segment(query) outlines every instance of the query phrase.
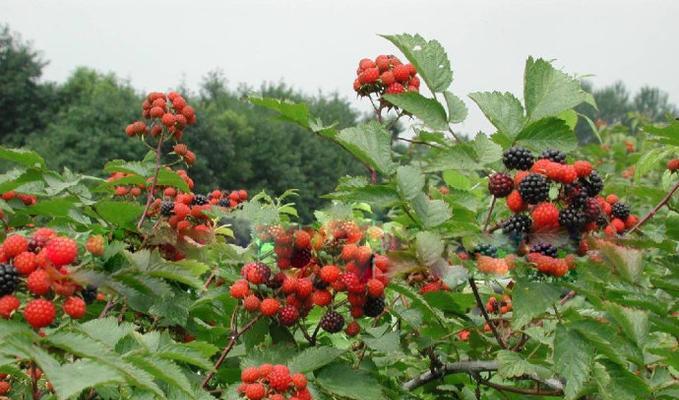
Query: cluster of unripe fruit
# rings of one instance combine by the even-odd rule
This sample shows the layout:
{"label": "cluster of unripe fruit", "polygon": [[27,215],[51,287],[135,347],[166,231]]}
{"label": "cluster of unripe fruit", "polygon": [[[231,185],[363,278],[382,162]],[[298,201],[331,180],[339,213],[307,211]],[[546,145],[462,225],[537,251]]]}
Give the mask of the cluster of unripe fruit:
{"label": "cluster of unripe fruit", "polygon": [[288,367],[284,365],[279,365],[263,364],[259,366],[244,368],[241,373],[241,382],[236,391],[249,400],[259,400],[263,399],[274,400],[312,400],[312,396],[307,387],[307,380],[305,375],[300,373],[291,373]]}
{"label": "cluster of unripe fruit", "polygon": [[[75,319],[82,318],[86,312],[86,304],[98,297],[96,288],[88,286],[84,288],[69,279],[69,265],[76,263],[78,255],[78,246],[74,239],[61,236],[49,228],[39,228],[34,231],[29,238],[20,234],[13,234],[7,237],[0,247],[0,317],[10,319],[21,306],[21,299],[15,295],[15,291],[24,288],[33,298],[27,302],[23,310],[24,319],[35,329],[43,328],[52,324],[56,318],[57,310],[53,301],[55,297],[63,300],[62,307],[64,313]],[[86,246],[89,252],[96,256],[102,255],[104,251],[104,238],[98,235],[89,237]]]}
{"label": "cluster of unripe fruit", "polygon": [[[0,196],[3,200],[9,202],[16,199],[22,203],[26,206],[31,206],[37,203],[37,197],[33,195],[18,193],[14,191],[9,191],[1,194]],[[0,219],[4,218],[5,214],[4,215],[4,210],[0,209]]]}
{"label": "cluster of unripe fruit", "polygon": [[375,318],[381,315],[385,309],[384,292],[388,280],[385,274],[389,267],[389,260],[385,255],[375,254],[368,244],[360,244],[366,237],[364,231],[352,221],[334,221],[320,229],[285,229],[280,225],[259,228],[260,239],[273,242],[275,255],[277,260],[275,269],[262,262],[250,262],[241,268],[242,279],[235,282],[230,289],[231,295],[242,301],[243,308],[250,312],[258,312],[267,317],[276,318],[282,326],[292,326],[307,315],[313,307],[323,307],[325,311],[319,326],[328,333],[335,333],[344,330],[351,337],[359,333],[360,327],[357,321],[345,322],[350,318],[357,319],[364,316]]}
{"label": "cluster of unripe fruit", "polygon": [[406,92],[418,92],[420,84],[415,67],[411,64],[404,64],[396,57],[392,55],[379,55],[374,61],[367,58],[360,60],[357,72],[357,77],[353,84],[354,90],[361,96],[367,96],[374,93],[379,96],[383,94],[398,94]]}
{"label": "cluster of unripe fruit", "polygon": [[196,123],[196,116],[193,107],[187,104],[185,99],[179,94],[175,92],[164,93],[158,92],[150,92],[142,104],[142,115],[148,122],[136,121],[130,124],[126,127],[125,131],[128,136],[142,136],[149,135],[156,137],[160,135],[164,128],[173,136],[175,140],[180,141],[185,127]]}

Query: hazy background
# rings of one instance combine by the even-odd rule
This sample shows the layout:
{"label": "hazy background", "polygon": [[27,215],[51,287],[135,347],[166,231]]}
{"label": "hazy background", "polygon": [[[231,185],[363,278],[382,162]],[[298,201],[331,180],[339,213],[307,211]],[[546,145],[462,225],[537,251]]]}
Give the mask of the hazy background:
{"label": "hazy background", "polygon": [[310,94],[336,92],[350,100],[354,106],[366,111],[366,104],[356,99],[351,87],[358,59],[397,51],[379,33],[420,33],[427,38],[439,39],[447,50],[454,70],[453,91],[464,98],[470,110],[469,118],[459,129],[465,132],[491,129],[482,115],[465,95],[480,90],[506,90],[521,94],[523,64],[528,54],[556,60],[556,65],[570,73],[593,74],[591,81],[598,87],[620,79],[634,92],[643,85],[657,86],[669,93],[671,101],[677,102],[679,94],[677,39],[679,35],[679,0],[614,1],[574,0],[537,0],[403,1],[397,0],[345,1],[177,1],[173,0],[57,1],[1,0],[0,5],[0,22],[7,24],[40,51],[49,64],[44,70],[44,79],[62,82],[79,66],[87,66],[102,72],[115,72],[140,90],[164,90],[182,82],[195,90],[205,73],[219,67],[232,86],[243,82],[257,87],[264,81],[281,81]]}

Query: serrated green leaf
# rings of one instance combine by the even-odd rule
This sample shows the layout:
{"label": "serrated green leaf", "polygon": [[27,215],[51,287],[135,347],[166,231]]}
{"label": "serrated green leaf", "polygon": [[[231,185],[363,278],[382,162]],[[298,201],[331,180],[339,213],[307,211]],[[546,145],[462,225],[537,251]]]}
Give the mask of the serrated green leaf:
{"label": "serrated green leaf", "polygon": [[554,360],[555,368],[566,381],[564,390],[565,398],[571,400],[577,398],[579,393],[584,387],[591,373],[592,362],[593,358],[593,350],[584,337],[574,330],[570,330],[562,326],[558,326],[556,330],[554,342]]}
{"label": "serrated green leaf", "polygon": [[435,233],[427,231],[421,231],[416,234],[416,250],[418,258],[422,264],[429,266],[433,265],[438,260],[441,258],[444,248],[444,244],[439,235]]}
{"label": "serrated green leaf", "polygon": [[24,210],[30,215],[37,215],[53,217],[68,217],[70,209],[75,205],[77,199],[73,197],[66,197],[62,198],[55,198],[42,200]]}
{"label": "serrated green leaf", "polygon": [[434,99],[427,98],[416,92],[408,92],[400,94],[386,94],[381,96],[395,106],[404,110],[418,118],[427,126],[432,129],[442,131],[448,129],[448,122],[446,112],[442,105]]}
{"label": "serrated green leaf", "polygon": [[157,379],[179,389],[191,399],[195,398],[191,385],[188,379],[177,365],[171,361],[152,355],[127,355],[126,360],[140,369],[145,371]]}
{"label": "serrated green leaf", "polygon": [[515,144],[523,146],[537,152],[541,152],[548,149],[559,149],[565,152],[569,152],[573,150],[577,147],[577,139],[573,131],[567,126],[566,122],[558,118],[544,118],[529,125],[520,132],[516,137]]}
{"label": "serrated green leaf", "polygon": [[530,56],[526,62],[524,80],[524,97],[528,121],[534,122],[546,117],[556,116],[565,110],[570,109],[584,102],[593,102],[591,95],[582,90],[580,81],[554,68],[549,62],[542,59],[534,59]]}
{"label": "serrated green leaf", "polygon": [[453,123],[460,123],[464,121],[468,115],[468,111],[466,106],[464,102],[456,95],[449,91],[443,92],[446,102],[448,110],[448,122]]}
{"label": "serrated green leaf", "polygon": [[354,156],[377,171],[385,175],[390,175],[394,172],[396,165],[392,159],[391,142],[391,134],[380,124],[375,121],[374,121],[354,127],[344,129],[340,131],[335,140]]}
{"label": "serrated green leaf", "polygon": [[247,99],[253,104],[258,105],[275,111],[279,113],[281,119],[296,123],[302,127],[309,128],[309,114],[308,105],[301,103],[295,103],[288,100],[284,100],[271,98],[265,98],[252,96]]}
{"label": "serrated green leaf", "polygon": [[645,131],[650,133],[661,143],[675,146],[679,146],[679,121],[675,120],[664,126],[655,125],[649,125],[644,127]]}
{"label": "serrated green leaf", "polygon": [[427,317],[435,318],[438,322],[442,324],[444,322],[445,318],[441,310],[437,309],[433,307],[426,301],[424,297],[412,289],[411,287],[393,283],[389,285],[390,289],[407,297],[412,301],[413,305],[418,308],[426,314],[427,314]]}
{"label": "serrated green leaf", "polygon": [[519,100],[510,93],[506,92],[502,93],[498,92],[476,92],[468,95],[478,106],[491,123],[501,132],[508,136],[510,140],[516,137],[523,127],[525,119],[524,114],[524,110]]}
{"label": "serrated green leaf", "polygon": [[124,322],[118,323],[117,318],[113,317],[94,319],[81,324],[77,326],[78,330],[95,340],[113,347],[124,337],[134,332],[134,325],[130,323]]}
{"label": "serrated green leaf", "polygon": [[421,193],[425,184],[425,178],[420,169],[411,165],[406,165],[398,168],[396,172],[396,178],[399,192],[404,199],[411,200]]}
{"label": "serrated green leaf", "polygon": [[604,362],[595,362],[593,368],[593,380],[596,384],[599,390],[599,394],[606,400],[633,400],[650,398],[650,390],[647,384],[639,377],[616,364]]}
{"label": "serrated green leaf", "polygon": [[46,164],[44,159],[37,153],[33,151],[24,149],[14,149],[0,146],[0,159],[8,160],[9,161],[21,165],[25,167],[44,168]]}
{"label": "serrated green leaf", "polygon": [[334,361],[338,357],[346,351],[337,348],[326,346],[322,346],[320,347],[310,347],[295,356],[288,364],[289,369],[294,372],[307,373],[314,371]]}
{"label": "serrated green leaf", "polygon": [[559,289],[546,282],[532,282],[522,279],[518,279],[512,291],[513,315],[513,326],[519,328],[530,322],[534,318],[542,314],[559,299],[560,293]]}
{"label": "serrated green leaf", "polygon": [[413,199],[411,203],[418,219],[424,228],[431,228],[442,224],[452,217],[452,213],[447,203],[441,200],[432,200],[423,193],[421,193]]}
{"label": "serrated green leaf", "polygon": [[445,51],[439,42],[434,40],[428,41],[419,35],[401,34],[397,35],[381,35],[394,44],[405,56],[416,69],[428,87],[433,92],[442,92],[446,90],[452,82],[452,71],[450,66],[450,62]]}
{"label": "serrated green leaf", "polygon": [[487,136],[480,133],[470,142],[457,144],[454,146],[432,151],[432,156],[428,161],[424,172],[436,172],[446,170],[473,170],[482,169],[486,166],[500,160],[502,156],[502,148],[497,144],[489,140]]}
{"label": "serrated green leaf", "polygon": [[117,172],[122,172],[124,173],[138,175],[146,178],[150,177],[154,166],[153,162],[138,161],[111,160],[105,164],[104,169],[105,171],[110,173]]}
{"label": "serrated green leaf", "polygon": [[63,365],[59,368],[45,372],[59,399],[66,399],[81,393],[86,389],[99,385],[106,384],[123,384],[126,382],[122,375],[115,369],[91,360],[80,359],[72,363]]}
{"label": "serrated green leaf", "polygon": [[498,363],[498,374],[504,378],[508,378],[521,377],[527,375],[535,375],[543,377],[547,377],[550,373],[549,370],[541,366],[532,364],[526,360],[518,353],[506,350],[500,350],[497,354],[496,359]]}
{"label": "serrated green leaf", "polygon": [[398,332],[389,332],[377,337],[363,337],[363,340],[366,345],[373,350],[386,354],[390,355],[401,352],[400,342],[400,338]]}
{"label": "serrated green leaf", "polygon": [[360,369],[354,369],[350,366],[346,364],[335,363],[327,366],[316,373],[316,382],[326,391],[341,397],[358,400],[370,399],[373,400],[385,399],[379,383],[373,376],[364,370]]}
{"label": "serrated green leaf", "polygon": [[189,186],[187,184],[175,171],[169,169],[161,168],[158,172],[157,185],[166,186],[171,186],[179,189],[184,192],[190,192]]}
{"label": "serrated green leaf", "polygon": [[120,201],[102,200],[95,205],[95,208],[98,214],[105,220],[115,226],[136,232],[136,224],[143,211],[143,206],[137,203]]}
{"label": "serrated green leaf", "polygon": [[649,329],[648,313],[644,311],[621,306],[621,305],[610,302],[605,302],[605,309],[609,315],[621,328],[624,334],[631,340],[636,343],[639,348],[643,348],[647,338]]}

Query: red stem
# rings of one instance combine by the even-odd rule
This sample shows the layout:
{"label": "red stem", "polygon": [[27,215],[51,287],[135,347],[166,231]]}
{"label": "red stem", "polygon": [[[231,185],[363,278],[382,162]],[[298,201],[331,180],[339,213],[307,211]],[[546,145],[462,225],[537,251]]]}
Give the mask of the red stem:
{"label": "red stem", "polygon": [[655,207],[638,222],[635,226],[630,229],[627,233],[632,233],[644,224],[654,216],[662,207],[668,203],[672,196],[679,188],[679,182],[677,182],[664,197]]}
{"label": "red stem", "polygon": [[153,179],[150,187],[147,194],[147,199],[145,207],[143,212],[137,225],[137,230],[140,230],[146,217],[151,204],[155,196],[155,188],[157,183],[159,171],[161,166],[161,149],[163,141],[163,135],[161,134],[159,138],[158,144],[156,148],[156,158],[155,169]]}
{"label": "red stem", "polygon": [[493,334],[501,348],[506,349],[506,346],[499,334],[494,324],[490,319],[486,311],[479,294],[474,278],[470,276],[469,281],[471,287],[478,306],[479,307],[484,318],[491,329]]}

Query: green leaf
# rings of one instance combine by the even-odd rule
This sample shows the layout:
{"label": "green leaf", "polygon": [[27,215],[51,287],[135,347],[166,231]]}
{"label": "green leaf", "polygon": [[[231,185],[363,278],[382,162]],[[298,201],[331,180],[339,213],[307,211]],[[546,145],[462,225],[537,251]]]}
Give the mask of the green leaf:
{"label": "green leaf", "polygon": [[63,365],[59,368],[45,372],[59,399],[66,399],[81,393],[85,389],[99,385],[106,384],[124,384],[125,380],[119,372],[113,368],[98,363],[91,360],[80,359],[72,363]]}
{"label": "green leaf", "polygon": [[385,175],[390,175],[394,172],[396,165],[392,159],[391,144],[391,135],[382,125],[375,121],[374,121],[354,127],[344,129],[340,131],[335,140],[357,158],[377,171]]}
{"label": "green leaf", "polygon": [[296,355],[288,364],[290,370],[294,372],[307,373],[314,371],[334,361],[338,357],[346,351],[333,347],[323,346],[321,347],[311,347]]}
{"label": "green leaf", "polygon": [[412,200],[420,194],[421,194],[425,184],[425,178],[420,169],[411,165],[402,166],[397,169],[396,176],[398,188],[402,197],[407,200]]}
{"label": "green leaf", "polygon": [[476,92],[468,95],[479,107],[484,114],[499,132],[505,133],[510,139],[514,139],[524,126],[525,117],[523,108],[519,100],[510,93],[506,92],[502,93],[498,92]]}
{"label": "green leaf", "polygon": [[573,151],[577,146],[577,138],[574,133],[562,119],[556,118],[545,118],[529,125],[520,132],[516,137],[515,144],[523,146],[537,152],[540,152],[547,149],[559,149],[565,152]]}
{"label": "green leaf", "polygon": [[92,338],[110,346],[114,346],[124,337],[134,332],[135,328],[133,324],[125,322],[118,323],[116,317],[108,317],[106,318],[94,319],[81,324],[77,327],[81,332]]}
{"label": "green leaf", "polygon": [[591,371],[593,356],[593,350],[584,337],[574,330],[570,330],[562,326],[558,326],[556,330],[554,342],[554,361],[555,369],[566,381],[564,392],[566,399],[575,399],[583,388],[589,377]]}
{"label": "green leaf", "polygon": [[416,234],[416,250],[418,258],[424,265],[430,266],[432,265],[441,258],[444,248],[444,244],[439,235],[435,233],[427,231],[421,231]]}
{"label": "green leaf", "polygon": [[110,173],[117,172],[122,172],[124,173],[138,175],[146,178],[150,177],[153,170],[154,165],[152,162],[138,161],[112,160],[105,164],[104,169],[105,171]]}
{"label": "green leaf", "polygon": [[524,80],[524,97],[528,121],[534,122],[546,117],[556,116],[565,110],[570,109],[584,102],[593,102],[591,95],[581,89],[580,81],[556,69],[549,62],[542,59],[534,59],[530,56],[526,62]]}
{"label": "green leaf", "polygon": [[532,364],[526,360],[518,353],[506,350],[500,350],[497,354],[496,360],[497,360],[499,366],[498,370],[498,374],[504,378],[508,378],[521,377],[525,375],[532,375],[545,376],[550,373],[548,369],[537,365]]}
{"label": "green leaf", "polygon": [[152,355],[128,355],[125,359],[137,367],[145,371],[157,379],[179,389],[191,398],[195,398],[191,385],[188,379],[177,365],[171,361]]}
{"label": "green leaf", "polygon": [[453,170],[448,170],[443,172],[442,176],[446,185],[452,188],[464,191],[468,191],[472,189],[472,180],[467,176],[457,171]]}
{"label": "green leaf", "polygon": [[417,197],[412,200],[412,205],[420,222],[424,228],[431,228],[442,224],[452,217],[452,213],[447,203],[441,200],[431,200],[428,196],[421,192]]}
{"label": "green leaf", "polygon": [[443,94],[447,104],[448,110],[448,122],[453,123],[460,123],[464,121],[468,115],[468,111],[466,106],[462,100],[456,95],[449,91],[445,91]]}
{"label": "green leaf", "polygon": [[557,117],[565,122],[569,128],[569,129],[574,130],[576,127],[578,118],[578,114],[575,110],[569,109],[560,113]]}
{"label": "green leaf", "polygon": [[608,314],[621,328],[624,334],[631,340],[636,343],[639,348],[643,348],[649,331],[648,313],[644,311],[621,306],[615,303],[609,302],[605,302],[605,308]]}
{"label": "green leaf", "polygon": [[649,125],[644,127],[645,131],[650,133],[657,138],[659,142],[668,145],[679,146],[679,121],[674,120],[665,126],[657,126]]}
{"label": "green leaf", "polygon": [[350,365],[344,364],[337,363],[326,366],[316,374],[316,381],[324,390],[340,397],[358,400],[372,399],[377,400],[385,398],[382,391],[379,382],[370,374],[366,371],[359,369],[352,369]]}
{"label": "green leaf", "polygon": [[559,299],[560,293],[559,289],[546,282],[532,282],[522,279],[518,279],[512,292],[513,312],[513,326],[518,329],[546,311],[546,309],[554,304]]}
{"label": "green leaf", "polygon": [[[174,343],[170,343],[160,348],[155,354],[159,357],[166,359],[177,361],[196,366],[203,369],[208,370],[214,367],[208,357],[212,354],[207,355],[202,352],[185,345]],[[210,345],[215,352],[219,350],[214,346]]]}
{"label": "green leaf", "polygon": [[647,384],[641,378],[618,365],[603,361],[601,362],[595,362],[593,368],[593,380],[596,384],[603,399],[610,400],[629,400],[646,399],[651,398],[651,392]]}
{"label": "green leaf", "polygon": [[363,337],[363,340],[367,346],[373,350],[389,355],[396,353],[401,352],[400,342],[400,338],[398,332],[389,332],[377,337]]}
{"label": "green leaf", "polygon": [[186,182],[174,171],[169,169],[161,168],[158,172],[157,185],[166,186],[171,186],[176,188],[184,192],[191,192]]}
{"label": "green leaf", "polygon": [[427,318],[435,318],[439,323],[443,323],[445,318],[442,312],[438,309],[433,307],[427,302],[425,298],[410,287],[394,283],[391,283],[389,287],[390,289],[407,297],[412,301],[414,307],[418,308],[426,314]]}
{"label": "green leaf", "polygon": [[428,41],[419,35],[401,34],[397,35],[381,35],[394,44],[405,56],[416,69],[426,84],[432,92],[442,92],[446,90],[452,82],[452,73],[450,62],[444,49],[438,41],[434,40]]}
{"label": "green leaf", "polygon": [[627,247],[619,246],[613,243],[608,242],[604,242],[599,245],[599,250],[604,259],[604,261],[613,266],[618,273],[627,281],[633,283],[637,283],[641,277],[644,266],[643,261],[643,252],[640,250]]}
{"label": "green leaf", "polygon": [[309,118],[310,116],[307,104],[301,103],[295,103],[288,100],[283,100],[271,98],[265,98],[252,96],[247,99],[253,104],[258,105],[275,111],[279,113],[281,119],[296,123],[306,128],[309,128]]}
{"label": "green leaf", "polygon": [[435,172],[452,169],[453,170],[475,170],[482,169],[486,166],[500,160],[502,156],[502,148],[497,144],[492,142],[485,134],[478,133],[473,141],[466,143],[462,143],[443,149],[438,149],[431,152],[433,156],[429,159],[425,168],[425,172]]}
{"label": "green leaf", "polygon": [[46,164],[44,159],[37,153],[33,151],[24,149],[13,149],[2,146],[0,146],[0,158],[29,168],[44,168]]}
{"label": "green leaf", "polygon": [[643,153],[639,159],[635,164],[634,178],[637,183],[642,177],[646,177],[649,172],[661,166],[664,168],[665,164],[661,161],[673,150],[665,148],[653,148],[648,151]]}
{"label": "green leaf", "polygon": [[445,110],[441,104],[434,99],[427,98],[416,92],[409,92],[400,94],[384,94],[382,97],[394,105],[404,110],[418,118],[426,125],[432,129],[442,131],[448,129],[448,122]]}
{"label": "green leaf", "polygon": [[143,211],[143,206],[137,203],[120,201],[103,200],[94,205],[97,212],[101,217],[112,225],[127,229],[132,231],[136,231],[136,224]]}
{"label": "green leaf", "polygon": [[74,207],[76,199],[71,197],[66,198],[55,198],[42,200],[31,206],[24,211],[30,215],[37,215],[53,217],[68,217],[70,209]]}

